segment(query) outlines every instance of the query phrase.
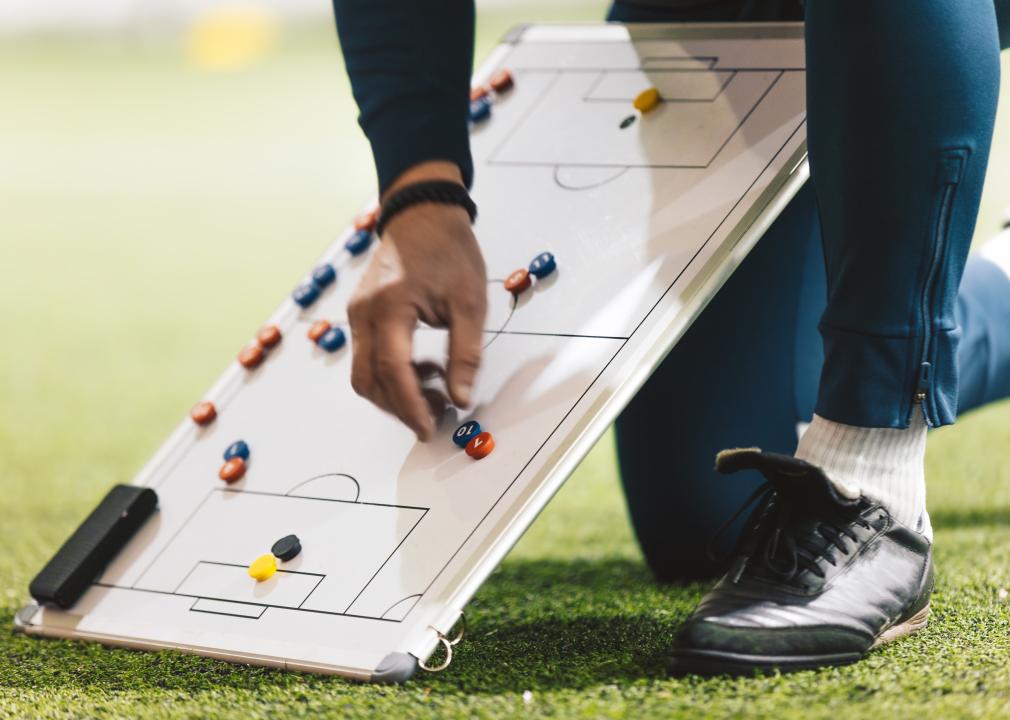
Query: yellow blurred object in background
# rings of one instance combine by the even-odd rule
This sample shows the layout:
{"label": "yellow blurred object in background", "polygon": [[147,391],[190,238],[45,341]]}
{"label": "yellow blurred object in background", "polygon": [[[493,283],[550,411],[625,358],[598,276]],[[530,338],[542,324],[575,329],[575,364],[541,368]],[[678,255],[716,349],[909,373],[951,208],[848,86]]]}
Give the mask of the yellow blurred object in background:
{"label": "yellow blurred object in background", "polygon": [[239,4],[216,8],[205,13],[192,22],[186,33],[186,55],[192,65],[207,71],[225,71],[242,69],[253,64],[275,46],[279,30],[279,23],[273,14],[265,8],[247,4]]}

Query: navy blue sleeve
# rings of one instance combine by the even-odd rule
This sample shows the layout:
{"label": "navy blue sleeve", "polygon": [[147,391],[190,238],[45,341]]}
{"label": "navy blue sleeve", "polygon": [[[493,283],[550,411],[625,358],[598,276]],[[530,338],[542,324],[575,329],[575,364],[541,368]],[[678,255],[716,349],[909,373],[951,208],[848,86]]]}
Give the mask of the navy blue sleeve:
{"label": "navy blue sleeve", "polygon": [[338,34],[354,96],[359,108],[359,123],[371,144],[381,192],[407,168],[426,160],[447,160],[458,164],[468,188],[472,181],[473,170],[467,124],[470,77],[472,69],[475,13],[473,0],[334,0]]}

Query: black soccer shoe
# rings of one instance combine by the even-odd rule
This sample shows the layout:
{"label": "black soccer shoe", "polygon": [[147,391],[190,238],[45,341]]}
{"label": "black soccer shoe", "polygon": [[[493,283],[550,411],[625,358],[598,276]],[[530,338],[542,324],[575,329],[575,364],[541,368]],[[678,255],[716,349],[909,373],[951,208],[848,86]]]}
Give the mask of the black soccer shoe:
{"label": "black soccer shoe", "polygon": [[757,468],[767,480],[736,515],[761,498],[742,535],[729,571],[705,597],[676,636],[670,667],[672,674],[746,675],[777,670],[784,672],[855,662],[875,647],[923,628],[927,621],[933,581],[932,545],[924,536],[897,522],[884,507],[863,497],[854,500],[840,496],[820,468],[792,457],[746,449],[720,452],[716,463],[721,473]]}

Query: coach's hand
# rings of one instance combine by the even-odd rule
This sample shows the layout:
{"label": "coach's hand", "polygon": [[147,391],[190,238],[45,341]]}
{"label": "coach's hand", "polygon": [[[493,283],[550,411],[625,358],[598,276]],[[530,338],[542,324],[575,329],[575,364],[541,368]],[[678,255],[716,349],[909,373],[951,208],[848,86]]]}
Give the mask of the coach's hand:
{"label": "coach's hand", "polygon": [[[486,269],[466,211],[457,206],[425,203],[402,210],[385,227],[383,236],[348,306],[353,356],[351,380],[354,391],[396,416],[411,428],[422,442],[432,438],[436,421],[422,391],[420,378],[412,360],[413,334],[418,321],[449,329],[449,349],[446,373],[450,399],[461,408],[470,403],[471,390],[480,362],[486,307]],[[386,191],[387,195],[408,183],[434,179],[462,182],[458,168],[452,163],[430,162],[410,168]]]}

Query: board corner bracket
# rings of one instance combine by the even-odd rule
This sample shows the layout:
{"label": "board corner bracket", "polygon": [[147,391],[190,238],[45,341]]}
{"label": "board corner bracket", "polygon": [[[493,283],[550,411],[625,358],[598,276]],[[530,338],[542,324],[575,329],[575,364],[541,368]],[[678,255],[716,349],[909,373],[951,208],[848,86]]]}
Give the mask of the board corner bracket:
{"label": "board corner bracket", "polygon": [[374,683],[389,684],[402,684],[411,678],[419,667],[419,661],[415,656],[402,652],[391,652],[382,660],[370,676],[370,681]]}
{"label": "board corner bracket", "polygon": [[18,610],[13,619],[13,628],[16,633],[23,634],[27,634],[28,628],[32,619],[41,607],[36,601],[31,601]]}

